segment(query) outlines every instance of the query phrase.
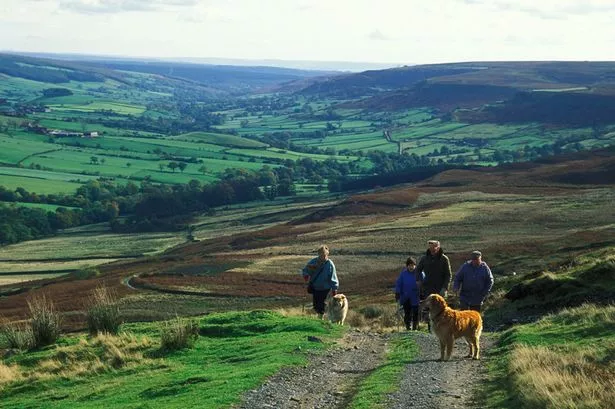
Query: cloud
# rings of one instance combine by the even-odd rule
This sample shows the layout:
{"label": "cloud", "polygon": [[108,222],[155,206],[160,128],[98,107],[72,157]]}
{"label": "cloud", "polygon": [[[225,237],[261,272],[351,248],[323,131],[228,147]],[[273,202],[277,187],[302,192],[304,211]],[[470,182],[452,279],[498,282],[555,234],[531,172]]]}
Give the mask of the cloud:
{"label": "cloud", "polygon": [[583,16],[598,13],[602,13],[615,12],[615,2],[608,0],[545,0],[538,2],[534,0],[459,0],[463,3],[469,6],[476,6],[488,8],[493,11],[497,11],[506,13],[513,12],[517,12],[529,15],[543,19],[565,19],[576,16]]}
{"label": "cloud", "polygon": [[369,33],[367,37],[371,40],[382,41],[387,41],[391,40],[389,37],[384,34],[378,29],[375,30]]}
{"label": "cloud", "polygon": [[180,7],[193,6],[199,3],[197,0],[61,0],[58,8],[84,14],[107,13],[116,13],[136,11],[156,11],[170,7]]}

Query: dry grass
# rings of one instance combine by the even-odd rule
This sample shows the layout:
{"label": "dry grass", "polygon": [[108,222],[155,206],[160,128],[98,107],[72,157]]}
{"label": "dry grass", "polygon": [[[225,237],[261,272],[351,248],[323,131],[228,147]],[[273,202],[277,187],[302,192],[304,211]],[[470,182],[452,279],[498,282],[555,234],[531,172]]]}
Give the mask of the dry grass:
{"label": "dry grass", "polygon": [[7,365],[1,362],[0,363],[0,391],[2,390],[4,385],[13,382],[20,381],[22,378],[22,373],[17,365]]}
{"label": "dry grass", "polygon": [[31,318],[31,326],[34,344],[35,347],[39,347],[49,345],[55,342],[59,336],[61,319],[60,315],[56,310],[53,302],[44,295],[34,297],[27,301]]}
{"label": "dry grass", "polygon": [[523,394],[524,401],[528,402],[532,407],[561,408],[604,408],[605,402],[615,402],[615,369],[612,363],[608,369],[596,365],[593,350],[589,348],[570,354],[544,347],[538,347],[518,346],[514,352],[514,357],[511,361],[511,369],[516,375],[516,381],[519,393]]}
{"label": "dry grass", "polygon": [[58,348],[50,358],[39,361],[32,369],[0,364],[0,385],[15,381],[24,380],[30,381],[57,379],[73,380],[78,377],[86,377],[119,369],[139,366],[153,361],[143,356],[143,352],[152,346],[151,340],[146,337],[139,339],[133,335],[125,334],[118,336],[101,334],[90,339],[81,339],[79,343],[71,346]]}
{"label": "dry grass", "polygon": [[116,294],[113,290],[99,285],[92,293],[90,300],[90,305],[87,311],[87,321],[90,334],[106,333],[117,334],[120,326],[122,322]]}
{"label": "dry grass", "polygon": [[0,334],[4,340],[4,346],[10,349],[28,350],[34,346],[34,339],[31,327],[27,325],[17,322],[5,323],[0,326]]}
{"label": "dry grass", "polygon": [[347,316],[346,320],[345,322],[350,326],[354,328],[363,328],[367,326],[367,320],[366,320],[364,315],[353,310],[349,310]]}
{"label": "dry grass", "polygon": [[199,327],[196,321],[179,317],[174,319],[160,323],[160,349],[166,351],[178,350],[192,347],[199,333]]}

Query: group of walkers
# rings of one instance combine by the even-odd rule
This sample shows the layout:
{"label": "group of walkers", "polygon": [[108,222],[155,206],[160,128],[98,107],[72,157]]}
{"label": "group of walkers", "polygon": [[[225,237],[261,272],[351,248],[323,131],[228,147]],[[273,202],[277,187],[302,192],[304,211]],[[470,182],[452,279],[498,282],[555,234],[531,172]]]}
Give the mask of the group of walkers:
{"label": "group of walkers", "polygon": [[[445,255],[438,240],[429,240],[427,252],[419,259],[418,266],[414,257],[409,257],[396,282],[395,297],[404,310],[404,322],[407,330],[419,330],[419,305],[421,300],[432,294],[438,294],[443,297],[447,296],[451,278],[451,267],[449,258]],[[482,259],[482,252],[475,250],[470,254],[470,260],[463,263],[457,271],[453,283],[453,290],[459,297],[461,310],[475,310],[481,313],[483,302],[493,286],[493,275],[488,265]]]}
{"label": "group of walkers", "polygon": [[[415,257],[409,257],[396,282],[395,291],[395,299],[403,307],[405,327],[409,330],[419,330],[419,304],[421,300],[432,294],[440,294],[443,298],[447,296],[451,278],[451,267],[449,258],[445,255],[438,240],[428,240],[428,248],[417,264]],[[459,296],[460,304],[460,309],[481,311],[483,303],[493,285],[493,276],[489,267],[482,259],[482,253],[476,250],[471,252],[470,259],[462,264],[456,273],[453,282],[453,291]],[[339,282],[334,263],[329,257],[329,247],[322,244],[318,249],[318,256],[310,260],[302,271],[303,278],[308,285],[308,292],[312,294],[313,308],[321,317],[325,311],[325,301],[329,292],[335,297],[339,286]]]}

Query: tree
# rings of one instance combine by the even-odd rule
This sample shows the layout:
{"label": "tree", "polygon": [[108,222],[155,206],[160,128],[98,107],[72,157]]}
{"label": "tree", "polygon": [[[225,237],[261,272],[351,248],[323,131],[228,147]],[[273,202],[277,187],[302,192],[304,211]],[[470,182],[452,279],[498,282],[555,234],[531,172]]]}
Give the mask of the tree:
{"label": "tree", "polygon": [[183,173],[183,172],[186,168],[188,165],[184,162],[179,162],[178,165],[179,168],[182,173]]}
{"label": "tree", "polygon": [[199,169],[199,173],[200,172],[204,174],[206,174],[208,169],[207,168],[204,164],[203,167],[202,165]]}
{"label": "tree", "polygon": [[127,162],[126,165],[127,168],[130,168],[131,167],[131,163],[129,162]]}
{"label": "tree", "polygon": [[100,161],[100,163],[104,165],[104,164],[106,161],[106,159],[105,158],[101,158]]}
{"label": "tree", "polygon": [[90,163],[94,165],[97,165],[99,161],[97,157],[96,156],[92,156],[90,159]]}
{"label": "tree", "polygon": [[165,166],[163,163],[159,163],[158,166],[161,172],[163,172],[163,170]]}
{"label": "tree", "polygon": [[172,161],[168,163],[167,165],[168,169],[169,167],[174,173],[176,168],[180,165],[176,162]]}

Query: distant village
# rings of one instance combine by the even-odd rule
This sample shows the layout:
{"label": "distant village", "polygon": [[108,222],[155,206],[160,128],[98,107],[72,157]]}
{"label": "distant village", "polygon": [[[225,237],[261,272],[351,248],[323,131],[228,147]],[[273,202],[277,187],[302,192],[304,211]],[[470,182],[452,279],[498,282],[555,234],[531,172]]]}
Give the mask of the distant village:
{"label": "distant village", "polygon": [[97,131],[92,131],[80,132],[63,130],[46,128],[35,123],[27,123],[26,127],[29,131],[37,133],[51,136],[56,137],[74,137],[91,138],[95,138],[101,136],[101,133]]}
{"label": "distant village", "polygon": [[[41,126],[35,122],[31,122],[27,121],[20,124],[29,131],[54,137],[71,137],[94,138],[102,136],[102,132],[96,131],[87,131],[81,132],[58,129],[52,129]],[[50,108],[41,104],[11,104],[6,99],[0,98],[0,114],[10,117],[22,118],[29,114],[44,112],[51,112]]]}

